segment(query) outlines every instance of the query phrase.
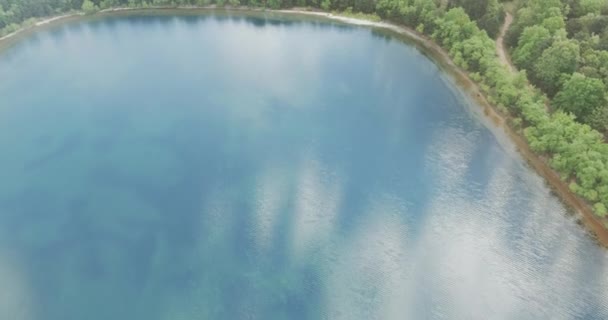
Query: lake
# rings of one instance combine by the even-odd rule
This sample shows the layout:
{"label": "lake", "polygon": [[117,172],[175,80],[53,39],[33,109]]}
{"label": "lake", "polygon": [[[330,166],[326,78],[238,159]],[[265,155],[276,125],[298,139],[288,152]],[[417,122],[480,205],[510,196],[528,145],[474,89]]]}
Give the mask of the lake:
{"label": "lake", "polygon": [[197,16],[146,15],[98,18],[68,23],[27,36],[0,55],[0,318],[16,320],[144,319],[148,320],[225,319],[608,319],[608,252],[600,248],[500,134],[496,135],[444,72],[416,47],[371,29],[296,17],[212,14]]}

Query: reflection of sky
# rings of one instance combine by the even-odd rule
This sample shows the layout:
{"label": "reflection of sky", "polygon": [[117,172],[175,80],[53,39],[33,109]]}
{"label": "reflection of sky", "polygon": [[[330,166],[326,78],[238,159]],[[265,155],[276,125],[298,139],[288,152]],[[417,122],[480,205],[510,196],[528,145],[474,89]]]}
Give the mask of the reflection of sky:
{"label": "reflection of sky", "polygon": [[0,317],[20,320],[91,319],[482,319],[607,319],[608,255],[591,241],[537,177],[498,145],[494,137],[459,106],[459,99],[441,81],[438,70],[413,48],[372,35],[365,29],[296,22],[271,24],[260,19],[139,17],[72,24],[24,40],[0,59],[0,149],[0,175],[5,183],[0,184]]}
{"label": "reflection of sky", "polygon": [[12,319],[31,319],[32,301],[30,301],[31,293],[27,291],[30,289],[27,280],[27,276],[23,274],[24,267],[18,264],[12,255],[8,254],[4,248],[0,248],[0,282],[3,286],[0,290],[0,313],[5,317]]}
{"label": "reflection of sky", "polygon": [[322,168],[316,161],[305,159],[301,169],[297,169],[299,174],[296,180],[296,189],[294,210],[292,213],[293,225],[293,245],[292,254],[299,258],[305,256],[307,251],[318,249],[329,237],[336,222],[336,216],[340,209],[340,197],[341,195],[340,184],[326,168]]}

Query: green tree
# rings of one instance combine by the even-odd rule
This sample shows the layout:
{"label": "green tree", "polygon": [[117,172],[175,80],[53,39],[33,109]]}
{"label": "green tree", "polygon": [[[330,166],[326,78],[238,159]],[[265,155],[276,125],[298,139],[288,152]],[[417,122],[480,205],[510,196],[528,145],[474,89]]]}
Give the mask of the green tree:
{"label": "green tree", "polygon": [[103,9],[107,9],[118,5],[118,1],[114,0],[102,0],[99,5],[100,8]]}
{"label": "green tree", "polygon": [[375,8],[375,2],[372,0],[353,0],[354,2],[354,10],[357,12],[371,13],[374,12]]}
{"label": "green tree", "polygon": [[2,5],[0,5],[0,30],[7,26],[10,22],[9,17],[5,11],[3,9]]}
{"label": "green tree", "polygon": [[479,27],[487,32],[490,37],[495,38],[498,36],[499,32],[504,20],[505,14],[504,10],[501,4],[499,4],[497,0],[487,0],[487,6],[486,13],[481,17],[477,21]]}
{"label": "green tree", "polygon": [[438,40],[450,50],[455,44],[463,41],[469,38],[479,31],[475,23],[471,21],[465,11],[461,8],[452,8],[441,18],[436,21],[437,28],[433,34],[433,38]]}
{"label": "green tree", "polygon": [[512,55],[513,61],[519,68],[531,70],[533,63],[539,59],[545,49],[551,45],[553,39],[552,38],[549,31],[544,26],[534,25],[536,26],[526,27],[520,38],[517,46],[514,50]]}
{"label": "green tree", "polygon": [[572,0],[568,1],[568,5],[572,8],[571,12],[573,17],[578,17],[583,16],[590,13],[596,14],[600,14],[603,8],[606,4],[605,0]]}
{"label": "green tree", "polygon": [[525,28],[529,26],[538,25],[542,24],[545,19],[553,17],[558,17],[561,19],[568,14],[568,6],[564,6],[560,0],[527,0],[521,2],[522,6],[515,15],[515,20],[508,32],[505,40],[508,45],[512,47],[516,46],[520,36]]}
{"label": "green tree", "polygon": [[594,210],[597,216],[598,215],[600,217],[606,217],[608,214],[608,210],[607,210],[605,205],[601,203],[596,203],[594,206]]}
{"label": "green tree", "polygon": [[565,28],[566,24],[564,20],[564,17],[560,15],[560,13],[557,8],[552,8],[551,10],[555,11],[555,15],[554,15],[543,20],[541,25],[547,29],[551,34],[555,34],[557,31]]}
{"label": "green tree", "polygon": [[321,4],[321,8],[324,10],[329,11],[331,8],[331,1],[329,0],[322,0]]}
{"label": "green tree", "polygon": [[553,101],[555,106],[560,109],[573,114],[579,119],[585,123],[587,123],[592,120],[592,116],[596,111],[596,109],[601,108],[605,102],[605,91],[604,86],[601,80],[587,77],[579,73],[574,73],[569,80],[564,83],[562,90],[558,92]]}
{"label": "green tree", "polygon": [[581,60],[582,66],[579,71],[590,77],[601,79],[608,88],[608,51],[600,50],[588,50],[583,53]]}
{"label": "green tree", "polygon": [[462,7],[473,21],[476,21],[479,27],[484,30],[493,38],[494,38],[498,35],[500,27],[504,19],[504,11],[502,5],[496,0],[450,0],[451,5],[454,7]]}
{"label": "green tree", "polygon": [[86,14],[90,14],[95,13],[99,9],[92,1],[88,0],[84,0],[82,4],[81,8]]}
{"label": "green tree", "polygon": [[608,133],[608,104],[595,109],[587,123],[592,127],[597,130],[606,134]]}
{"label": "green tree", "polygon": [[281,7],[281,3],[280,0],[267,0],[266,3],[267,6],[272,9],[279,9]]}
{"label": "green tree", "polygon": [[564,74],[569,75],[576,71],[580,54],[580,49],[578,44],[574,41],[566,39],[561,39],[554,42],[550,47],[543,51],[541,56],[534,65],[534,69],[533,78],[540,87],[552,97],[560,87],[561,78]]}

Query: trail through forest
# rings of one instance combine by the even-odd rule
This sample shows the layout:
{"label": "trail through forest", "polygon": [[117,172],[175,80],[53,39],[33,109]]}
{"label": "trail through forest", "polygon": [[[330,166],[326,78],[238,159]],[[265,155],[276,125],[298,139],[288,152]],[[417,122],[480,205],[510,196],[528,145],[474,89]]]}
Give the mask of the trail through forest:
{"label": "trail through forest", "polygon": [[506,33],[513,21],[513,17],[511,13],[506,12],[505,20],[501,29],[498,37],[496,41],[496,49],[498,56],[500,60],[504,65],[508,66],[511,72],[515,72],[516,70],[510,59],[508,53],[505,48],[504,43],[504,37]]}

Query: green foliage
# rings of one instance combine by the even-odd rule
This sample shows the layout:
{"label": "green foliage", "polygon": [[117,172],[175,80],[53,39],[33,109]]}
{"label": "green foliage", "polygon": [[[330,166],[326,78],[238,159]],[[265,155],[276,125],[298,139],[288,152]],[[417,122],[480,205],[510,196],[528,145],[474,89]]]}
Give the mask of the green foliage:
{"label": "green foliage", "polygon": [[[387,0],[380,0],[377,7],[380,16],[412,26],[429,33],[447,49],[456,64],[472,72],[472,78],[482,82],[481,87],[489,96],[489,100],[511,112],[515,117],[514,125],[523,128],[532,150],[549,155],[551,166],[561,173],[563,178],[575,181],[571,185],[572,191],[594,203],[595,212],[599,215],[604,215],[608,204],[608,149],[601,135],[590,127],[577,122],[570,113],[558,112],[553,115],[549,114],[545,105],[546,97],[533,90],[528,84],[526,71],[513,75],[495,58],[494,43],[468,16],[462,8],[452,8],[445,12],[438,8],[432,10],[436,17],[433,21],[425,20],[419,21],[420,8],[406,3]],[[531,71],[532,78],[549,93],[553,94],[562,88],[562,79],[565,78],[563,88],[559,93],[560,108],[578,115],[591,113],[596,119],[605,108],[586,108],[600,100],[599,79],[592,79],[581,74],[572,75],[577,69],[580,61],[588,66],[588,72],[600,77],[608,72],[602,52],[590,51],[581,59],[580,44],[565,37],[563,14],[569,11],[558,1],[540,0],[533,3],[539,9],[548,5],[554,9],[527,12],[530,23],[524,30],[514,54],[514,61]],[[604,119],[608,119],[608,112],[604,112]]]}
{"label": "green foliage", "polygon": [[504,21],[505,16],[505,12],[502,5],[499,4],[497,0],[490,0],[486,3],[488,3],[486,13],[481,17],[477,21],[480,28],[485,30],[491,38],[496,38]]}
{"label": "green foliage", "polygon": [[608,211],[606,207],[603,203],[596,203],[594,206],[594,211],[597,215],[601,217],[605,217],[608,215]]}
{"label": "green foliage", "polygon": [[266,3],[269,8],[274,9],[279,9],[281,7],[281,3],[280,0],[267,0],[267,2]]}
{"label": "green foliage", "polygon": [[608,104],[599,107],[594,110],[589,120],[587,120],[589,125],[600,132],[608,132]]}
{"label": "green foliage", "polygon": [[449,0],[451,7],[462,7],[472,20],[476,21],[479,27],[484,30],[493,38],[497,36],[504,19],[505,14],[502,5],[496,0]]}
{"label": "green foliage", "polygon": [[555,34],[558,31],[565,28],[566,25],[563,16],[559,15],[559,11],[555,8],[551,9],[556,12],[555,15],[544,19],[541,24],[541,26],[545,27],[551,34]]}
{"label": "green foliage", "polygon": [[603,81],[604,85],[608,87],[608,51],[599,50],[595,50],[591,49],[584,52],[582,56],[581,62],[581,66],[579,71],[589,77],[597,78]]}
{"label": "green foliage", "polygon": [[82,11],[83,11],[87,14],[91,14],[94,13],[100,9],[91,1],[89,0],[84,0],[81,7]]}
{"label": "green foliage", "polygon": [[99,5],[100,8],[103,9],[107,9],[113,7],[117,5],[117,1],[115,0],[102,0]]}
{"label": "green foliage", "polygon": [[531,70],[533,63],[539,59],[544,50],[550,46],[553,40],[549,31],[544,26],[534,25],[536,26],[526,27],[519,40],[518,45],[513,52],[512,57],[514,63],[520,68],[528,70]]}
{"label": "green foliage", "polygon": [[331,1],[329,0],[322,0],[321,4],[321,8],[326,11],[329,11],[331,8]]}
{"label": "green foliage", "polygon": [[561,39],[556,41],[548,48],[544,50],[541,56],[534,65],[533,70],[533,80],[546,92],[552,97],[560,87],[562,75],[569,75],[577,70],[578,62],[580,55],[580,50],[579,46],[576,42],[566,39]]}
{"label": "green foliage", "polygon": [[567,2],[571,9],[572,16],[577,17],[583,16],[590,13],[597,14],[601,14],[603,8],[606,7],[606,0],[572,0]]}
{"label": "green foliage", "polygon": [[375,1],[367,0],[354,0],[354,5],[353,7],[355,12],[370,13],[374,13],[375,9]]}
{"label": "green foliage", "polygon": [[[528,0],[519,2],[524,5],[519,8],[515,16],[515,20],[509,31],[505,40],[508,45],[512,47],[516,46],[523,31],[527,27],[535,25],[541,25],[545,20],[553,17],[564,18],[568,11],[569,6],[564,6],[560,0]],[[551,25],[553,24],[550,19],[546,24]]]}
{"label": "green foliage", "polygon": [[433,1],[421,0],[398,1],[394,0],[378,0],[376,7],[376,12],[381,17],[414,28],[419,28],[430,34],[433,30],[434,24],[439,15],[439,10]]}
{"label": "green foliage", "polygon": [[455,44],[460,43],[469,38],[478,30],[474,22],[472,22],[466,13],[462,8],[452,8],[444,16],[438,19],[435,23],[437,27],[432,35],[434,39],[438,40],[442,44],[451,49]]}
{"label": "green foliage", "polygon": [[[608,0],[530,0],[521,2],[515,22],[509,33],[508,44],[513,47],[512,54],[513,61],[519,68],[529,70],[530,81],[551,97],[555,96],[553,103],[559,109],[571,112],[577,116],[577,121],[588,124],[608,135],[608,125],[604,124],[608,117],[608,105],[603,98],[608,90],[608,16],[601,13],[608,13]],[[598,81],[589,79],[581,81],[581,75],[600,80],[602,84],[601,89]],[[571,99],[576,95],[580,99]],[[575,72],[581,74],[574,77]]]}
{"label": "green foliage", "polygon": [[555,106],[560,109],[571,113],[584,122],[587,123],[591,120],[597,109],[603,107],[605,100],[604,86],[601,80],[587,77],[579,73],[574,73],[570,79],[563,85],[563,89],[556,95],[553,101]]}

